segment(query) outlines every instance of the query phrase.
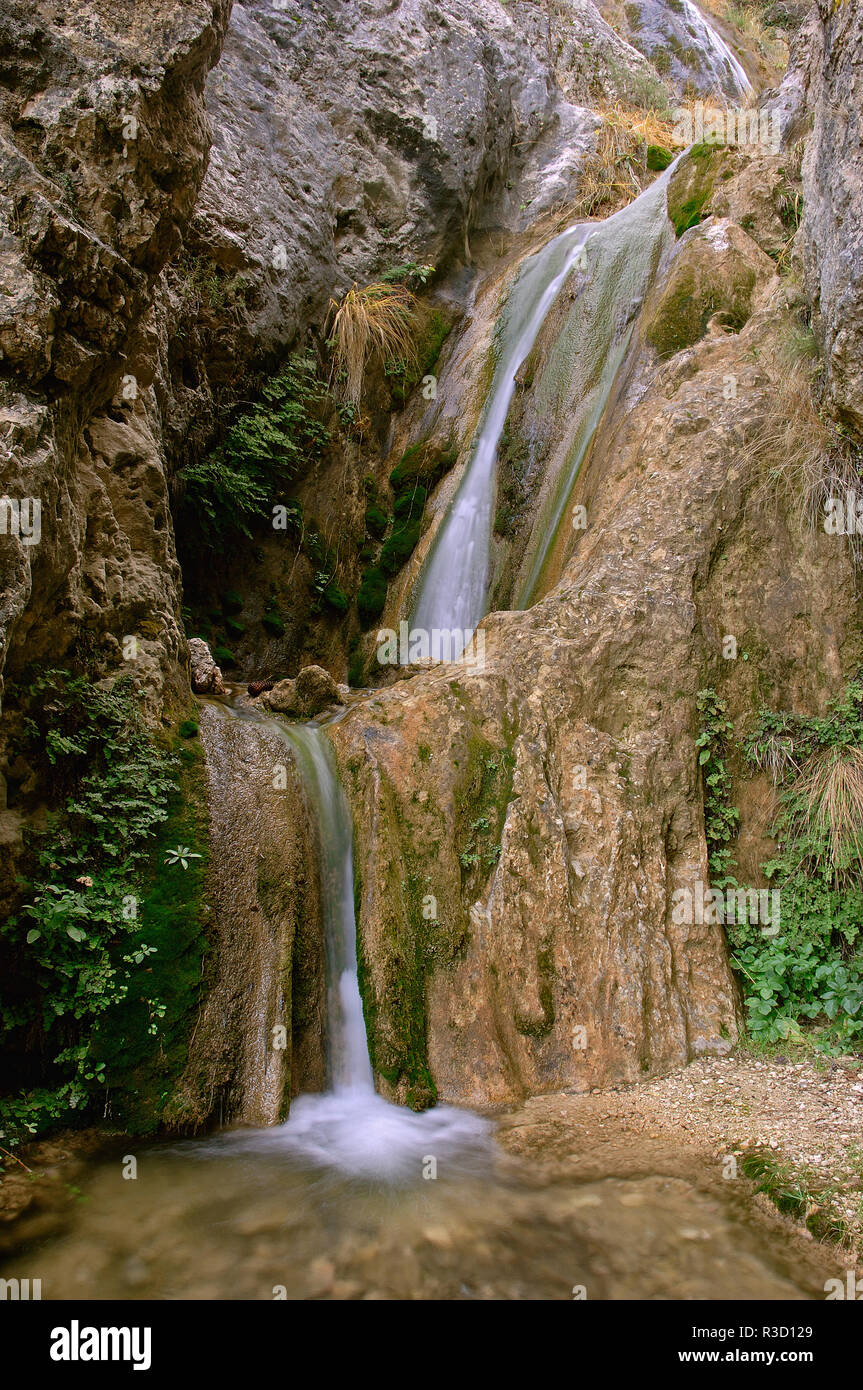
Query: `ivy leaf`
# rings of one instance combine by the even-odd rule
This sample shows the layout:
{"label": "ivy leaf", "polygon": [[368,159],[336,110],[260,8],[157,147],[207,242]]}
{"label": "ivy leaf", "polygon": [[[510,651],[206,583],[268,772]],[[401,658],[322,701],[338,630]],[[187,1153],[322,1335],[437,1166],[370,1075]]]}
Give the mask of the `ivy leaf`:
{"label": "ivy leaf", "polygon": [[79,943],[85,940],[85,933],[79,927],[73,926],[67,926],[66,930],[69,937]]}
{"label": "ivy leaf", "polygon": [[32,944],[41,937],[41,931],[38,929],[31,929],[26,936],[26,944]]}

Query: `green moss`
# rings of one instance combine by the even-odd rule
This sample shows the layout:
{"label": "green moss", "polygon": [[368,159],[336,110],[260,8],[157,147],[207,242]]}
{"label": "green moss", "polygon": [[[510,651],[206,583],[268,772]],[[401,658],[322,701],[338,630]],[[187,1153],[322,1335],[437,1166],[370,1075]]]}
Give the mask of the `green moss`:
{"label": "green moss", "polygon": [[395,500],[394,512],[396,521],[401,521],[420,518],[422,514],[427,497],[427,490],[419,484],[415,484],[401,492]]}
{"label": "green moss", "polygon": [[348,684],[353,688],[360,688],[364,686],[365,682],[365,662],[361,652],[355,652],[352,656],[349,663],[347,676]]}
{"label": "green moss", "polygon": [[332,579],[324,589],[322,596],[324,603],[332,610],[341,615],[345,614],[350,606],[350,602],[346,594]]}
{"label": "green moss", "polygon": [[394,576],[402,567],[415,549],[420,537],[420,519],[412,519],[396,525],[382,548],[379,562],[381,571],[389,577]]}
{"label": "green moss", "polygon": [[443,475],[453,467],[457,460],[457,451],[450,447],[433,446],[420,441],[406,449],[399,463],[390,475],[390,484],[397,495],[414,486],[420,485],[430,492]]}
{"label": "green moss", "polygon": [[379,618],[385,606],[387,589],[387,577],[379,567],[373,566],[364,571],[357,597],[357,609],[360,620],[364,627],[369,627]]}
{"label": "green moss", "polygon": [[285,621],[279,613],[275,611],[266,611],[261,619],[261,624],[270,636],[274,638],[279,638],[285,635],[286,628]]}
{"label": "green moss", "polygon": [[222,605],[223,611],[227,614],[237,614],[242,611],[244,604],[244,599],[237,591],[229,590],[222,596]]}
{"label": "green moss", "polygon": [[225,620],[224,626],[228,637],[236,639],[241,638],[245,632],[245,624],[237,618],[228,616]]}
{"label": "green moss", "polygon": [[688,229],[700,222],[704,209],[712,194],[715,181],[723,161],[723,151],[720,146],[703,143],[692,148],[676,170],[668,186],[667,199],[668,214],[678,238]]}
{"label": "green moss", "polygon": [[238,663],[236,657],[230,649],[220,644],[213,649],[213,657],[215,661],[221,668],[226,669],[236,667]]}
{"label": "green moss", "polygon": [[720,280],[705,275],[682,259],[673,267],[655,314],[645,330],[646,338],[662,357],[667,357],[698,341],[704,334],[708,322],[713,315],[720,314],[731,331],[738,332],[749,317],[755,278],[755,271],[748,267],[740,267],[735,278],[728,274]]}
{"label": "green moss", "polygon": [[199,731],[199,726],[196,720],[190,719],[183,721],[179,726],[179,734],[182,739],[190,739],[196,737]]}
{"label": "green moss", "polygon": [[512,780],[515,761],[509,746],[500,750],[479,735],[474,733],[468,741],[465,763],[456,790],[457,819],[456,833],[462,876],[462,891],[474,898],[500,856],[501,839],[507,808],[512,797]]}
{"label": "green moss", "polygon": [[648,169],[655,171],[661,171],[667,168],[672,161],[674,157],[673,153],[667,149],[663,147],[655,145],[648,145],[646,159]]}
{"label": "green moss", "polygon": [[387,529],[388,523],[388,517],[381,507],[376,503],[372,503],[367,508],[365,514],[365,525],[368,532],[378,539],[382,539]]}

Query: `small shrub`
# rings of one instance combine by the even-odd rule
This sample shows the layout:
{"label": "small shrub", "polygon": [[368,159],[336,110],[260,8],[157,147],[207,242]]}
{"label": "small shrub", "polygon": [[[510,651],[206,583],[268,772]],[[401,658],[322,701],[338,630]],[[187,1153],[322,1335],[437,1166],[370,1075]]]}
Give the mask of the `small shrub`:
{"label": "small shrub", "polygon": [[330,332],[333,355],[334,376],[344,375],[344,397],[358,409],[367,368],[373,357],[383,361],[389,358],[401,359],[407,364],[416,364],[416,346],[414,336],[414,296],[405,286],[380,281],[361,288],[355,283],[340,301],[330,300],[332,320]]}

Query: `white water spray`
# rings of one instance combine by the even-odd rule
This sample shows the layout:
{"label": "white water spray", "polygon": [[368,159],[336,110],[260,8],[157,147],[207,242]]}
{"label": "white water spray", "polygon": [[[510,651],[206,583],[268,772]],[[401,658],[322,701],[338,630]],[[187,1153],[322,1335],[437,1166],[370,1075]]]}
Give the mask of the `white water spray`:
{"label": "white water spray", "polygon": [[302,1095],[293,1100],[287,1122],[267,1129],[238,1131],[224,1137],[228,1146],[275,1150],[353,1176],[393,1180],[420,1178],[426,1159],[462,1169],[487,1162],[492,1144],[490,1123],[471,1112],[444,1105],[419,1113],[389,1103],[375,1092],[359,983],[354,898],[353,827],[349,808],[340,782],[330,741],[322,726],[290,724],[241,705],[233,713],[263,724],[288,744],[300,772],[318,828],[323,926],[326,934],[329,1090],[323,1094]]}

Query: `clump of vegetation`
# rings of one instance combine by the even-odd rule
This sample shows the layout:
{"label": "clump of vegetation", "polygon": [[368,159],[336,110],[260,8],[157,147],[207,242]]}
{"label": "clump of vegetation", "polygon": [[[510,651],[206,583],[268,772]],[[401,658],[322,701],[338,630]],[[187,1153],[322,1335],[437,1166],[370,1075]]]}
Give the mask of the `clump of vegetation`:
{"label": "clump of vegetation", "polygon": [[698,692],[696,702],[700,723],[700,731],[695,744],[702,776],[704,796],[705,830],[711,886],[720,890],[737,885],[732,872],[733,854],[730,846],[738,831],[739,813],[731,801],[731,777],[727,767],[727,757],[735,729],[727,714],[727,704],[709,687]]}
{"label": "clump of vegetation", "polygon": [[203,308],[219,314],[234,314],[246,306],[253,288],[251,281],[241,272],[230,273],[207,258],[201,255],[181,262],[178,271],[180,278],[180,293],[183,310],[187,313],[200,313]]}
{"label": "clump of vegetation", "polygon": [[827,1185],[813,1172],[805,1166],[791,1163],[765,1148],[753,1148],[743,1155],[741,1166],[744,1175],[753,1181],[757,1192],[765,1194],[781,1213],[803,1222],[815,1238],[845,1244],[850,1234],[847,1220],[835,1204],[836,1189]]}
{"label": "clump of vegetation", "polygon": [[386,603],[387,585],[387,576],[379,566],[371,566],[363,572],[357,599],[357,608],[360,621],[364,627],[370,627],[380,617]]}
{"label": "clump of vegetation", "polygon": [[261,619],[262,626],[270,637],[276,639],[283,637],[286,630],[286,625],[284,619],[275,606],[265,611]]}
{"label": "clump of vegetation", "polygon": [[[849,491],[856,492],[861,484],[863,457],[857,444],[819,408],[818,397],[820,363],[814,335],[795,320],[789,325],[783,341],[772,352],[763,354],[761,362],[770,379],[758,427],[748,442],[748,458],[757,481],[752,493],[751,505],[756,506],[772,498],[782,498],[799,510],[810,529],[824,525],[831,498],[844,502]],[[861,552],[859,538],[851,526],[845,534],[853,559],[859,564]]]}
{"label": "clump of vegetation", "polygon": [[384,372],[394,401],[402,406],[421,380],[434,371],[444,343],[451,329],[451,322],[438,307],[424,313],[424,306],[418,305],[415,315],[415,355],[412,362],[401,356],[387,358],[384,364]]}
{"label": "clump of vegetation", "polygon": [[[863,682],[857,677],[822,718],[763,710],[742,748],[750,765],[769,774],[778,795],[772,832],[777,853],[761,867],[765,878],[779,894],[780,920],[769,927],[750,920],[726,922],[734,966],[743,979],[748,1031],[759,1042],[808,1040],[813,1047],[832,1054],[860,1047],[863,1035]],[[734,731],[713,691],[702,691],[698,698],[703,727],[698,743],[705,779],[705,817],[712,888],[737,887],[731,871],[729,843],[737,824],[737,810],[731,806],[729,758]]]}
{"label": "clump of vegetation", "polygon": [[620,101],[601,110],[602,123],[597,131],[594,152],[585,162],[579,186],[580,209],[584,216],[593,216],[617,202],[628,202],[640,194],[654,172],[667,166],[672,161],[673,125],[664,110],[661,114],[654,109],[641,110]]}
{"label": "clump of vegetation", "polygon": [[[0,928],[3,990],[0,1025],[8,1074],[17,1079],[17,1094],[0,1098],[0,1137],[7,1148],[55,1123],[84,1115],[96,1096],[111,1086],[117,1113],[134,1111],[131,1069],[153,1065],[153,1040],[169,1025],[173,1035],[192,1006],[200,978],[206,833],[205,809],[187,813],[182,781],[201,756],[198,746],[186,742],[198,728],[193,720],[184,721],[173,752],[157,742],[143,723],[131,678],[119,677],[109,689],[63,670],[42,672],[27,692],[27,755],[53,789],[54,807],[46,827],[31,834],[20,906]],[[182,845],[200,858],[178,896],[175,883],[166,890],[164,859],[171,846]],[[146,1109],[156,1124],[156,1080],[152,1073],[135,1077],[134,1092],[149,1087]],[[162,1055],[162,1086],[169,1071]]]}
{"label": "clump of vegetation", "polygon": [[376,502],[371,502],[367,507],[365,515],[365,523],[367,531],[376,539],[382,539],[388,527],[388,516]]}
{"label": "clump of vegetation", "polygon": [[420,537],[421,523],[419,518],[409,518],[397,524],[382,547],[379,564],[384,574],[391,578],[401,569],[415,549]]}
{"label": "clump of vegetation", "polygon": [[260,400],[237,417],[220,445],[209,454],[185,466],[179,474],[184,490],[183,502],[184,526],[214,549],[238,533],[251,539],[253,523],[272,516],[272,504],[281,502],[285,488],[305,472],[329,442],[329,434],[319,416],[327,393],[311,358],[299,352],[291,355],[281,372],[263,385]]}
{"label": "clump of vegetation", "polygon": [[333,355],[333,378],[343,380],[343,395],[348,402],[359,409],[365,375],[371,361],[377,358],[382,364],[389,359],[400,360],[406,367],[415,367],[417,360],[415,333],[415,296],[404,284],[379,281],[363,287],[354,284],[340,301],[331,300],[330,344]]}

